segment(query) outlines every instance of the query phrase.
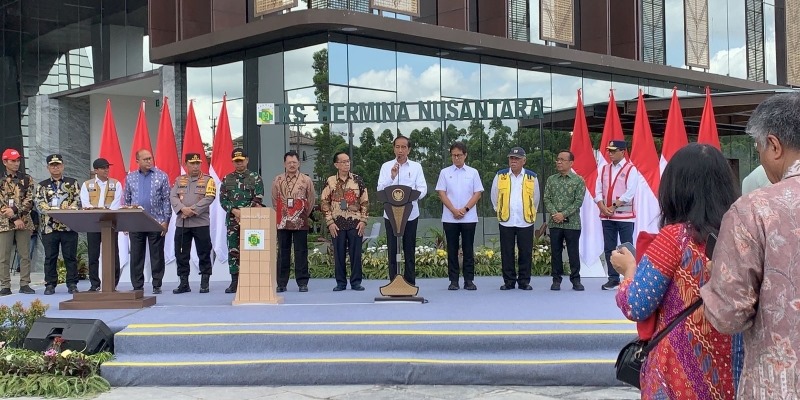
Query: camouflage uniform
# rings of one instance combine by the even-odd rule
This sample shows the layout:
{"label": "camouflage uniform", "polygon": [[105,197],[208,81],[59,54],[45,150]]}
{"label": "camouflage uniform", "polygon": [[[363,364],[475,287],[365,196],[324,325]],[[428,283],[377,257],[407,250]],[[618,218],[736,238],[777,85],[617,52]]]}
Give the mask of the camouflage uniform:
{"label": "camouflage uniform", "polygon": [[229,257],[228,259],[230,274],[238,274],[240,254],[239,250],[240,240],[240,227],[233,214],[232,210],[244,207],[263,207],[264,185],[261,176],[256,172],[245,170],[243,173],[233,172],[225,176],[221,184],[220,199],[220,205],[226,212],[227,241],[229,252]]}

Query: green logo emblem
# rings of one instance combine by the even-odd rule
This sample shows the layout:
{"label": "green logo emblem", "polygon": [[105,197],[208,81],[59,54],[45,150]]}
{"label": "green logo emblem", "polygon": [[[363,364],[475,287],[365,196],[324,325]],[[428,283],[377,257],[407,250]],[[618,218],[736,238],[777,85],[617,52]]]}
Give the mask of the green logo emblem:
{"label": "green logo emblem", "polygon": [[265,123],[268,124],[272,124],[274,120],[274,114],[272,110],[265,108],[260,111],[259,119]]}
{"label": "green logo emblem", "polygon": [[254,233],[251,233],[248,238],[248,242],[252,247],[256,247],[260,245],[261,241],[261,240],[258,234]]}

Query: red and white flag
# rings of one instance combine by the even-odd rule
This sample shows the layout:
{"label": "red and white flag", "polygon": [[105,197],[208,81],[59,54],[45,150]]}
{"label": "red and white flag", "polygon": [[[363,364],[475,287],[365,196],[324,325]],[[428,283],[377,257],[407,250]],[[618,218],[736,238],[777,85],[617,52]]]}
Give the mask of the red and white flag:
{"label": "red and white flag", "polygon": [[215,256],[214,260],[214,264],[226,262],[228,258],[227,233],[225,220],[226,214],[225,210],[221,206],[219,200],[219,196],[221,185],[221,180],[228,174],[234,171],[233,163],[230,156],[233,150],[233,144],[227,110],[226,99],[224,95],[212,148],[212,156],[210,174],[214,179],[217,187],[217,196],[210,207],[211,237]]}
{"label": "red and white flag", "polygon": [[715,117],[711,96],[710,89],[707,85],[706,90],[706,98],[699,128],[698,143],[711,145],[718,149],[721,149]]}
{"label": "red and white flag", "polygon": [[[123,185],[125,184],[126,172],[124,161],[114,120],[112,108],[110,100],[107,100],[100,146],[99,157],[108,160],[111,165],[109,168],[109,177],[117,180]],[[124,233],[118,233],[118,239],[120,263],[123,270],[130,262],[128,236]],[[102,256],[100,262],[100,276],[102,276]],[[129,274],[121,273],[121,277],[129,276]]]}
{"label": "red and white flag", "polygon": [[583,202],[580,209],[581,229],[581,236],[579,242],[579,251],[581,260],[581,275],[585,277],[602,277],[606,276],[601,260],[603,252],[602,228],[598,208],[594,201],[595,184],[598,173],[598,166],[590,139],[580,90],[578,90],[578,96],[575,119],[570,149],[575,158],[573,170],[585,180],[586,188]]}
{"label": "red and white flag", "polygon": [[660,173],[662,174],[667,164],[678,150],[688,144],[688,140],[681,109],[677,94],[677,89],[673,87],[673,92],[667,121],[664,134],[664,138],[660,160]]}
{"label": "red and white flag", "polygon": [[175,179],[180,175],[181,167],[177,157],[178,153],[168,102],[168,98],[164,97],[162,110],[159,125],[155,158],[154,165],[159,169],[166,173],[170,180],[170,184],[174,183]]}
{"label": "red and white flag", "polygon": [[610,92],[610,97],[605,121],[601,141],[599,145],[599,151],[601,155],[598,168],[600,168],[604,165],[610,163],[608,152],[604,150],[611,140],[624,140],[624,136],[613,91],[613,88]]}
{"label": "red and white flag", "polygon": [[142,101],[139,112],[135,129],[129,160],[129,171],[133,171],[139,168],[136,160],[136,153],[140,150],[148,150],[152,155],[152,147],[145,115],[145,101]]}
{"label": "red and white flag", "polygon": [[638,185],[634,204],[636,216],[634,231],[634,244],[636,242],[640,232],[658,233],[659,229],[660,208],[658,202],[658,193],[660,181],[660,166],[644,101],[640,89],[639,94],[633,134],[633,139],[630,160],[639,172],[641,180]]}

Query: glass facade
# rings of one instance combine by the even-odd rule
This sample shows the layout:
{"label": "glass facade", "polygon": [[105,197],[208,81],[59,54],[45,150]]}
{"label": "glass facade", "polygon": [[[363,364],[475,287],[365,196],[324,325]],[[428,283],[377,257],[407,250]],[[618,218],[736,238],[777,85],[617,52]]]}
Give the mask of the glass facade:
{"label": "glass facade", "polygon": [[51,0],[18,0],[4,2],[0,19],[2,23],[2,56],[0,68],[3,84],[0,93],[2,139],[9,147],[28,148],[28,97],[62,92],[154,69],[159,66],[149,63],[149,44],[147,35],[147,0],[77,0],[66,2]]}

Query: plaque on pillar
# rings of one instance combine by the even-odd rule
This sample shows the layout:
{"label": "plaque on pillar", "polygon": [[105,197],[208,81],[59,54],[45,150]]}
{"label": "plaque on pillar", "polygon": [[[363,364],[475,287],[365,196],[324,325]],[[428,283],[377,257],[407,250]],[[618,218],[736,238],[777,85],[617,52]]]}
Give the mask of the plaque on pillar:
{"label": "plaque on pillar", "polygon": [[238,287],[233,305],[248,304],[278,304],[283,303],[283,297],[277,295],[276,289],[277,265],[277,248],[276,215],[274,209],[266,207],[240,208],[240,259]]}
{"label": "plaque on pillar", "polygon": [[[384,208],[397,243],[397,253],[389,256],[395,257],[398,271],[390,283],[380,288],[381,297],[375,297],[376,302],[394,301],[415,302],[427,302],[424,298],[417,296],[419,288],[407,282],[403,276],[404,264],[402,257],[402,238],[413,206],[412,202],[418,199],[421,192],[404,185],[393,185],[377,192],[378,200],[384,203]],[[387,240],[393,240],[390,236]]]}
{"label": "plaque on pillar", "polygon": [[115,270],[114,243],[117,239],[117,232],[146,232],[159,231],[163,228],[159,223],[143,210],[136,208],[118,210],[100,209],[74,210],[48,210],[48,215],[57,220],[76,232],[101,232],[101,257],[102,263],[101,292],[81,292],[73,294],[73,299],[59,303],[59,309],[66,310],[115,309],[138,309],[151,306],[156,303],[156,296],[144,296],[143,290],[123,291],[116,291],[114,286],[115,280]]}

